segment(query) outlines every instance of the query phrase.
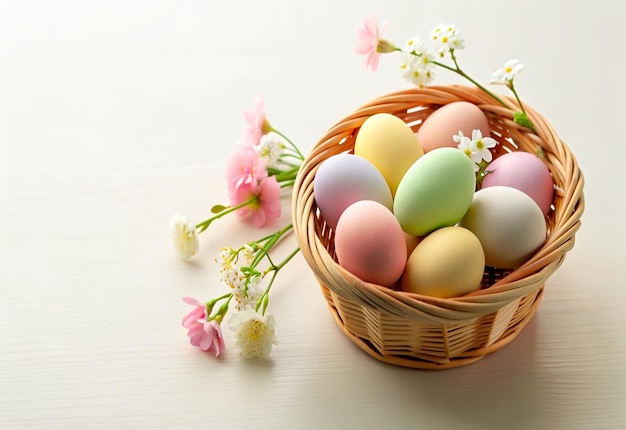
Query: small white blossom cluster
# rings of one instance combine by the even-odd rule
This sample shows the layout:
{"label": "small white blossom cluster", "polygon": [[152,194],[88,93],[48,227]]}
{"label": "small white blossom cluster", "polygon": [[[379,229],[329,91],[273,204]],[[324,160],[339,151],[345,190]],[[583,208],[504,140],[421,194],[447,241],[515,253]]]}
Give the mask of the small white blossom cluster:
{"label": "small white blossom cluster", "polygon": [[438,44],[438,50],[437,50],[439,57],[444,57],[445,54],[460,49],[464,49],[464,38],[454,24],[440,24],[430,31],[430,37]]}
{"label": "small white blossom cluster", "polygon": [[[429,51],[425,43],[417,35],[406,41],[402,49],[401,63],[400,67],[403,78],[422,89],[434,80],[435,54]],[[454,24],[440,24],[431,31],[430,35],[435,44],[436,51],[439,57],[443,57],[447,53],[453,53],[455,49],[460,49],[464,48],[464,39]]]}
{"label": "small white blossom cluster", "polygon": [[249,305],[254,305],[260,299],[262,292],[260,286],[261,276],[254,275],[250,276],[243,271],[242,268],[248,268],[252,265],[254,257],[252,248],[248,244],[237,250],[226,247],[222,248],[220,256],[216,261],[220,264],[220,281],[233,290],[233,297],[235,300],[235,310],[242,311]]}
{"label": "small white blossom cluster", "polygon": [[264,160],[267,167],[272,167],[276,168],[280,167],[281,156],[282,156],[286,147],[284,140],[281,137],[274,133],[267,133],[260,138],[259,144],[256,148],[258,155]]}
{"label": "small white blossom cluster", "polygon": [[489,163],[492,159],[492,155],[489,149],[495,147],[497,143],[496,140],[490,137],[483,137],[480,130],[477,129],[472,131],[472,135],[471,139],[464,135],[463,131],[459,131],[458,135],[453,136],[453,140],[458,144],[458,148],[466,154],[471,159],[474,164],[474,169],[477,173],[483,160]]}
{"label": "small white blossom cluster", "polygon": [[234,306],[236,313],[229,319],[229,328],[235,332],[236,344],[239,348],[242,356],[248,358],[267,357],[271,352],[272,346],[278,343],[275,333],[275,319],[271,314],[263,315],[254,309],[263,294],[260,283],[264,275],[252,267],[255,257],[254,249],[247,244],[237,250],[226,247],[222,248],[220,255],[217,261],[220,265],[220,280],[232,289],[232,296],[236,302]]}
{"label": "small white blossom cluster", "polygon": [[421,88],[430,84],[434,78],[433,70],[436,65],[433,63],[434,57],[429,51],[418,35],[413,38],[408,40],[403,47],[403,52],[401,58],[401,63],[400,67],[403,78]]}

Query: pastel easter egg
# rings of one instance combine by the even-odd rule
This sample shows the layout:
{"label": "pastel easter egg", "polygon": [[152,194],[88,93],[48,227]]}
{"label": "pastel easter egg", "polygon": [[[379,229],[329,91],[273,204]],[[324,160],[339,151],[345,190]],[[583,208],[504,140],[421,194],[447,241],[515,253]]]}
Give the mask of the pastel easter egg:
{"label": "pastel easter egg", "polygon": [[436,229],[447,226],[451,226],[460,221],[471,204],[475,188],[476,179],[472,162],[462,151],[452,148],[438,148],[427,153],[416,161],[405,174],[398,187],[395,197],[393,211],[402,228],[406,233],[416,236],[422,236]]}
{"label": "pastel easter egg", "polygon": [[461,227],[452,226],[439,229],[426,236],[417,246],[408,259],[406,267],[402,276],[401,289],[405,291],[434,297],[445,298],[458,297],[477,290],[480,286],[485,266],[485,258],[481,244],[477,237],[468,230]]}
{"label": "pastel easter egg", "polygon": [[548,213],[553,200],[554,188],[554,182],[549,170],[545,164],[535,155],[521,151],[507,153],[495,159],[488,165],[487,170],[489,172],[482,182],[482,188],[494,186],[509,186],[524,192],[532,198],[540,207],[544,215]]}
{"label": "pastel easter egg", "polygon": [[418,236],[414,236],[409,234],[405,232],[402,233],[404,233],[407,251],[407,256],[409,256],[417,246],[423,238]]}
{"label": "pastel easter egg", "polygon": [[485,263],[489,266],[499,268],[517,268],[527,261],[545,242],[547,229],[544,216],[538,205],[525,193],[517,189],[506,186],[493,186],[479,190],[475,193],[472,203],[459,225],[473,232],[479,239],[485,253]]}
{"label": "pastel easter egg", "polygon": [[393,202],[391,192],[384,178],[378,169],[365,158],[352,154],[344,153],[332,156],[322,162],[316,173],[314,181],[314,198],[323,218],[330,227],[334,229],[343,211],[354,202],[362,200],[373,200],[392,210]]}
{"label": "pastel easter egg", "polygon": [[457,147],[458,144],[453,140],[453,136],[458,135],[459,131],[462,131],[464,135],[470,137],[473,130],[477,129],[481,131],[483,136],[489,136],[490,132],[488,120],[486,116],[480,108],[470,102],[460,101],[447,104],[437,109],[428,116],[418,130],[416,135],[425,153],[441,147]]}
{"label": "pastel easter egg", "polygon": [[389,287],[393,285],[401,276],[405,266],[407,257],[406,251],[407,247],[404,234],[398,222],[389,209],[374,201],[363,200],[354,203],[345,210],[338,221],[335,233],[334,241],[337,258],[340,265],[363,281]]}
{"label": "pastel easter egg", "polygon": [[399,118],[391,114],[385,113],[379,113],[371,116],[362,124],[355,139],[354,154],[361,156],[368,160],[381,172],[387,183],[393,196],[402,177],[411,165],[423,154],[423,150],[411,128]]}

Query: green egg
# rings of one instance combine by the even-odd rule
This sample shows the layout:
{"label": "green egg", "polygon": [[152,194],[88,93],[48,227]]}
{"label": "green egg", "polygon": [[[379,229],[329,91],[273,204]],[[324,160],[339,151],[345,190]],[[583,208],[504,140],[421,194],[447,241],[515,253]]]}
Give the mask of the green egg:
{"label": "green egg", "polygon": [[469,208],[475,191],[476,181],[473,163],[466,154],[455,148],[444,147],[430,151],[413,163],[403,176],[398,186],[394,200],[394,213],[404,231],[415,236],[422,236],[442,227],[455,225],[461,220]]}

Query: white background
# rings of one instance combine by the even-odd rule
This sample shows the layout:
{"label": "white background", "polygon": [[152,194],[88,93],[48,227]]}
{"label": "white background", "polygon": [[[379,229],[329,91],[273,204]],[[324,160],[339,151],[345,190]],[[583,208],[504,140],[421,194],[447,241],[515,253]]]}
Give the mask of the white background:
{"label": "white background", "polygon": [[[0,429],[188,428],[219,429],[275,428],[614,429],[626,428],[626,261],[624,219],[626,85],[624,51],[626,4],[620,0],[579,1],[309,1],[5,1],[0,2]],[[547,284],[544,298],[534,319],[512,344],[468,367],[442,372],[417,371],[380,364],[352,344],[338,329],[304,260],[299,256],[280,274],[270,300],[280,342],[267,361],[245,361],[239,357],[231,333],[226,331],[227,352],[218,360],[190,346],[180,320],[191,309],[180,300],[187,295],[206,300],[221,293],[214,259],[222,245],[236,246],[262,234],[232,217],[218,221],[201,238],[201,252],[191,264],[180,262],[168,239],[168,221],[178,211],[198,221],[207,217],[212,204],[227,203],[223,171],[226,158],[244,126],[242,114],[259,90],[264,95],[270,122],[307,151],[330,126],[370,98],[410,86],[397,74],[398,57],[384,57],[376,74],[363,69],[363,59],[353,54],[356,28],[371,14],[391,21],[386,36],[398,44],[417,33],[424,37],[439,22],[455,22],[466,36],[466,49],[458,54],[461,66],[483,83],[509,58],[519,58],[526,68],[516,81],[521,97],[547,118],[576,155],[586,177],[586,210],[574,250]],[[436,84],[461,82],[440,69]],[[296,244],[292,236],[280,249],[286,253]],[[286,200],[283,223],[290,218]]]}

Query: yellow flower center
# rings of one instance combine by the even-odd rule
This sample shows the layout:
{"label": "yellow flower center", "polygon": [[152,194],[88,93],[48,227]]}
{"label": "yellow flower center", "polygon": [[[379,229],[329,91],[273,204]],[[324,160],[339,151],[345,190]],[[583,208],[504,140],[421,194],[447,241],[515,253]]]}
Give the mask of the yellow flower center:
{"label": "yellow flower center", "polygon": [[476,146],[479,150],[483,150],[485,147],[482,139],[476,141]]}
{"label": "yellow flower center", "polygon": [[266,135],[267,134],[273,130],[271,125],[267,119],[264,119],[262,126],[262,135]]}
{"label": "yellow flower center", "polygon": [[448,41],[448,37],[446,36],[442,36],[442,40],[441,38],[442,43],[447,43]]}
{"label": "yellow flower center", "polygon": [[257,320],[252,320],[248,326],[245,334],[249,342],[250,341],[257,341],[264,338],[266,326],[262,322]]}
{"label": "yellow flower center", "polygon": [[512,68],[511,67],[507,67],[506,69],[505,67],[505,71],[506,73],[510,73],[512,72]]}

